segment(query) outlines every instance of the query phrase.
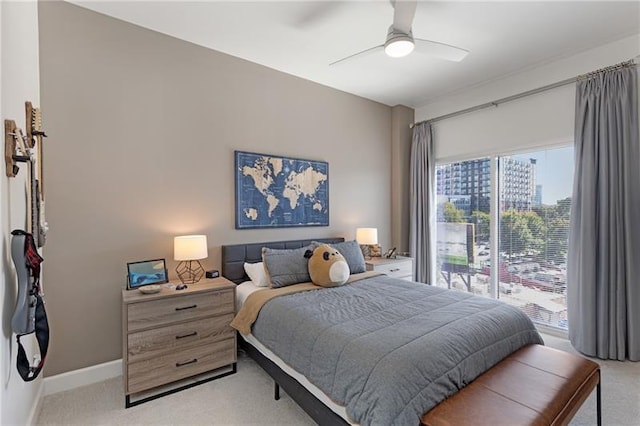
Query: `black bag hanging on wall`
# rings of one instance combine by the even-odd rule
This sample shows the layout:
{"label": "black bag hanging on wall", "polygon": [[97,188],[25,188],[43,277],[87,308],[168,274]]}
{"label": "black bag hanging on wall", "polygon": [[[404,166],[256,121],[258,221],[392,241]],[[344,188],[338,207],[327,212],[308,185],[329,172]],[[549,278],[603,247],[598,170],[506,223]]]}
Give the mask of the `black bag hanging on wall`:
{"label": "black bag hanging on wall", "polygon": [[[12,259],[16,269],[18,280],[18,294],[15,312],[12,318],[12,330],[17,336],[18,349],[17,360],[17,370],[24,381],[32,381],[38,376],[44,365],[49,343],[49,328],[40,285],[40,265],[44,260],[38,253],[32,234],[19,230],[13,230],[12,235],[11,248]],[[25,351],[20,341],[21,337],[34,332],[40,349],[40,360],[37,365],[31,366]]]}

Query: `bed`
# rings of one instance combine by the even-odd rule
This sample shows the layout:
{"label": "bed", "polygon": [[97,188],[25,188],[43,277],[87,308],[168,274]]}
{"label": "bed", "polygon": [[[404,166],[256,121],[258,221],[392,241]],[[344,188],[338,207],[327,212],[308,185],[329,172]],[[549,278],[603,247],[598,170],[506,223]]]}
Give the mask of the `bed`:
{"label": "bed", "polygon": [[[240,334],[242,345],[250,356],[319,424],[419,424],[421,415],[452,395],[510,354],[527,345],[543,343],[531,321],[519,310],[498,301],[364,272],[352,274],[348,285],[332,288],[304,288],[307,284],[290,285],[291,293],[269,299],[258,309],[254,321]],[[238,315],[252,309],[250,305],[273,290],[244,290],[249,286],[243,265],[261,261],[262,247],[281,249],[299,249],[310,244],[311,239],[222,246],[222,274],[238,285],[239,303],[247,303]],[[345,240],[339,238],[316,241],[339,245]]]}

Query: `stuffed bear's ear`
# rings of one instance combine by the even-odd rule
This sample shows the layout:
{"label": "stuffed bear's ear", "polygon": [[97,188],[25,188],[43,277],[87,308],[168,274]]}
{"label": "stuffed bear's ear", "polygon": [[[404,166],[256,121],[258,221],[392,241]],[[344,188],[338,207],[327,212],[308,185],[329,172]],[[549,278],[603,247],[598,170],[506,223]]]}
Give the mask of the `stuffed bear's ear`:
{"label": "stuffed bear's ear", "polygon": [[308,259],[312,257],[313,253],[313,251],[311,250],[307,250],[304,255],[304,257]]}

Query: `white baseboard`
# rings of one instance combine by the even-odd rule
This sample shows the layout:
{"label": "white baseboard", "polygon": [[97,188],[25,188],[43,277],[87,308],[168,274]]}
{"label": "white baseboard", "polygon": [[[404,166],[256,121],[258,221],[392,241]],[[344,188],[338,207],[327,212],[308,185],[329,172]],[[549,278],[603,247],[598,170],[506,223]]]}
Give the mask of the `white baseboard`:
{"label": "white baseboard", "polygon": [[122,359],[116,360],[72,371],[49,377],[45,377],[44,382],[44,396],[95,383],[122,375]]}

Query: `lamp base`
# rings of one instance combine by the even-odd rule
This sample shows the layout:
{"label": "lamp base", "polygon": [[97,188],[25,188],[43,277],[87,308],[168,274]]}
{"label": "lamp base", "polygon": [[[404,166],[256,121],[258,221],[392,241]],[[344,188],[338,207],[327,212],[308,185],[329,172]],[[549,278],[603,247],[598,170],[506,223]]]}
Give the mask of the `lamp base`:
{"label": "lamp base", "polygon": [[194,260],[190,261],[181,261],[178,265],[176,269],[177,274],[183,284],[191,284],[199,282],[202,278],[205,272],[204,269],[198,260]]}
{"label": "lamp base", "polygon": [[378,244],[366,244],[364,245],[360,245],[361,250],[365,259],[365,260],[369,260],[373,258],[374,257],[381,257],[381,246]]}
{"label": "lamp base", "polygon": [[369,260],[371,259],[370,252],[370,246],[365,244],[361,244],[360,247],[361,250],[364,258],[366,259],[364,260]]}

